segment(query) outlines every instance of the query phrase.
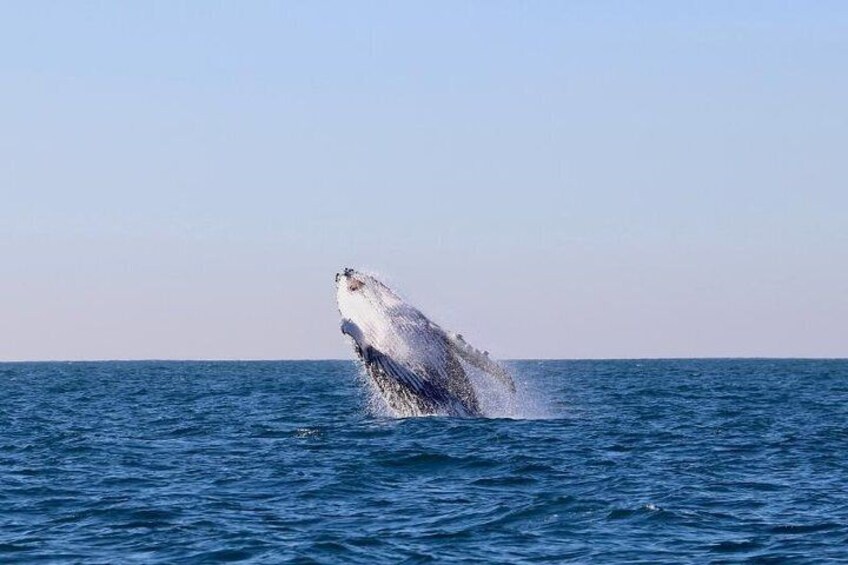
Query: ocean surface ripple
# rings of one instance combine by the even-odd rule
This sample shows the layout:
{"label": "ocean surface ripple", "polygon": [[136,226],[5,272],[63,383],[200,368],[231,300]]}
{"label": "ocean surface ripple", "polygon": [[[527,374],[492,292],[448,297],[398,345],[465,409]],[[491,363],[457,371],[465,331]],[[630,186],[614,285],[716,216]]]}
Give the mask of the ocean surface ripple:
{"label": "ocean surface ripple", "polygon": [[665,360],[661,361],[522,361],[509,364],[521,381],[545,398],[551,418],[530,420],[426,418],[393,419],[371,414],[354,363],[339,361],[293,362],[0,363],[0,562],[171,563],[254,562],[354,563],[495,562],[811,562],[848,560],[848,361],[776,360]]}

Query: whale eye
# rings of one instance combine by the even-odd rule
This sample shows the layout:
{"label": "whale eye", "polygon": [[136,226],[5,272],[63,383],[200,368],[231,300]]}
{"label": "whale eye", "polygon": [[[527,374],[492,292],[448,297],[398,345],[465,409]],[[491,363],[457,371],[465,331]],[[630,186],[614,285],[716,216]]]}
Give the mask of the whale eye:
{"label": "whale eye", "polygon": [[363,282],[359,280],[354,278],[350,278],[348,285],[348,289],[351,291],[356,291],[363,287],[364,283]]}

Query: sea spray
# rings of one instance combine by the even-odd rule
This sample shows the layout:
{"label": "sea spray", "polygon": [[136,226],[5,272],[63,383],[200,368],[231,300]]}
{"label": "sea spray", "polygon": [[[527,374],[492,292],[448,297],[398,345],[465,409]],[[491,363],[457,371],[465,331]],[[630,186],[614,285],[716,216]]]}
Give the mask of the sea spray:
{"label": "sea spray", "polygon": [[[520,367],[509,363],[508,369],[515,382],[516,390],[513,394],[504,387],[492,383],[489,379],[474,372],[469,373],[470,380],[481,406],[481,417],[497,419],[501,418],[519,420],[531,420],[550,419],[558,417],[558,413],[547,398],[541,384],[530,377],[526,377]],[[387,402],[369,375],[364,365],[360,363],[357,380],[363,393],[364,409],[373,416],[380,418],[405,418],[417,416],[394,410]]]}

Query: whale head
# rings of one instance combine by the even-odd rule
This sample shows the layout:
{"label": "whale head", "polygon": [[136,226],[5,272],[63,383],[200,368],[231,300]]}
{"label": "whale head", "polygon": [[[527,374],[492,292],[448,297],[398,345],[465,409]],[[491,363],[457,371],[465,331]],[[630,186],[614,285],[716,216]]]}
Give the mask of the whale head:
{"label": "whale head", "polygon": [[341,272],[336,274],[336,288],[338,308],[342,318],[354,323],[364,331],[386,323],[394,310],[404,307],[404,302],[388,287],[373,276],[347,267]]}

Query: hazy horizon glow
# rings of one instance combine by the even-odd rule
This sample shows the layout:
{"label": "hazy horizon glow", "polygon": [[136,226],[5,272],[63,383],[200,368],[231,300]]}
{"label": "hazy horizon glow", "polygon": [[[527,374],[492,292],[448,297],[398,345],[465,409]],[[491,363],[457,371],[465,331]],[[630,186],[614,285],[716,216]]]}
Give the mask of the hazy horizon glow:
{"label": "hazy horizon glow", "polygon": [[670,2],[480,3],[137,3],[127,4],[15,3],[0,7],[0,360],[349,358],[335,309],[333,275],[346,265],[376,271],[430,317],[501,358],[794,357],[848,357],[848,3],[739,2],[684,3]]}

